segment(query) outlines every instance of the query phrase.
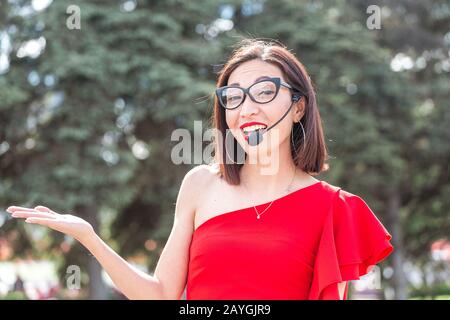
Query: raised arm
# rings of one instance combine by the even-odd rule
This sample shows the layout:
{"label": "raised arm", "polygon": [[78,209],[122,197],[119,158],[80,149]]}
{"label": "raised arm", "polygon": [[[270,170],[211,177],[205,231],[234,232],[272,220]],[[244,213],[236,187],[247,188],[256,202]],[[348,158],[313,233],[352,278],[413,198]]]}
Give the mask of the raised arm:
{"label": "raised arm", "polygon": [[109,247],[94,231],[89,223],[77,216],[59,214],[43,206],[38,206],[33,209],[13,206],[6,209],[16,218],[25,218],[27,222],[46,226],[74,237],[92,253],[103,267],[119,290],[130,299],[179,299],[186,284],[189,256],[189,248],[194,226],[194,217],[198,191],[202,186],[206,169],[205,166],[198,166],[187,173],[181,185],[176,204],[173,226],[167,242],[162,252],[155,271],[154,276],[148,275],[132,266]]}

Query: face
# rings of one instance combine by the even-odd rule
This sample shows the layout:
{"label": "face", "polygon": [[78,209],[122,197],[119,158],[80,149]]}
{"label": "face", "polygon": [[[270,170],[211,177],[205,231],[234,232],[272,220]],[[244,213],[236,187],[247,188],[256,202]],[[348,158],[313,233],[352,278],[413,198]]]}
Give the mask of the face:
{"label": "face", "polygon": [[[258,122],[263,127],[269,127],[276,123],[284,114],[288,109],[292,102],[292,90],[281,85],[277,95],[271,102],[262,104],[252,101],[249,96],[246,96],[244,101],[240,106],[235,109],[225,111],[226,122],[235,138],[247,154],[251,156],[271,153],[276,149],[281,152],[290,152],[290,136],[293,123],[301,119],[303,112],[303,99],[295,103],[288,115],[283,120],[270,130],[264,133],[262,142],[256,146],[251,146],[247,143],[248,133],[252,130],[257,129],[257,127],[249,127],[245,128],[246,124],[253,122]],[[248,88],[262,77],[279,77],[286,84],[286,80],[281,70],[275,65],[259,60],[252,60],[239,65],[230,75],[227,85],[230,86],[234,85],[244,88]]]}

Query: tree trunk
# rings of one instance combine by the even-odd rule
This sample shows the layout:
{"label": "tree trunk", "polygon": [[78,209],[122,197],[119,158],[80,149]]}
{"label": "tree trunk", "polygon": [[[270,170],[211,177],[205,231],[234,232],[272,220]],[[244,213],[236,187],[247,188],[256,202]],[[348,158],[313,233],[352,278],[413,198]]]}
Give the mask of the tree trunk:
{"label": "tree trunk", "polygon": [[[93,300],[104,300],[108,298],[108,289],[105,283],[102,278],[102,268],[101,266],[94,256],[90,255],[88,262],[89,288],[89,292],[88,299]],[[80,212],[93,227],[98,234],[99,226],[99,222],[97,216],[97,208],[87,207],[82,207]]]}
{"label": "tree trunk", "polygon": [[407,280],[403,269],[404,257],[402,229],[400,214],[400,194],[396,188],[392,188],[388,195],[388,213],[390,225],[390,231],[392,235],[392,243],[394,247],[393,257],[394,279],[395,300],[406,300],[408,296],[407,291]]}
{"label": "tree trunk", "polygon": [[94,257],[90,257],[88,266],[89,276],[90,281],[89,282],[89,295],[88,299],[93,300],[104,300],[108,298],[108,291],[105,283],[102,278],[102,267]]}

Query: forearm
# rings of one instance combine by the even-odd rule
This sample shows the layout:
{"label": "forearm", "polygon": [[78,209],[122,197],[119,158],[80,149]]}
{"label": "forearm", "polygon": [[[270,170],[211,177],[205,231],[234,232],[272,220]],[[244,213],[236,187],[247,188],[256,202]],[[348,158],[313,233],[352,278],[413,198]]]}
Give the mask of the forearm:
{"label": "forearm", "polygon": [[157,278],[149,275],[135,268],[110,248],[95,232],[90,238],[81,242],[94,256],[99,262],[111,278],[118,289],[129,299],[152,299],[159,300],[164,299],[162,292],[162,286]]}
{"label": "forearm", "polygon": [[342,300],[344,299],[345,292],[347,283],[347,281],[343,281],[345,282],[339,282],[338,285],[339,299]]}

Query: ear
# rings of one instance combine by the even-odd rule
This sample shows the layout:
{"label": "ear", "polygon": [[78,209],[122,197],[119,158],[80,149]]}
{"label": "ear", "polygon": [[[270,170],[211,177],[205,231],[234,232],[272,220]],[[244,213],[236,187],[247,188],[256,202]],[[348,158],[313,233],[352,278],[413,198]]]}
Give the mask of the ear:
{"label": "ear", "polygon": [[300,97],[302,98],[297,102],[294,104],[293,109],[293,118],[295,122],[297,122],[301,120],[305,112],[305,101],[304,97]]}

